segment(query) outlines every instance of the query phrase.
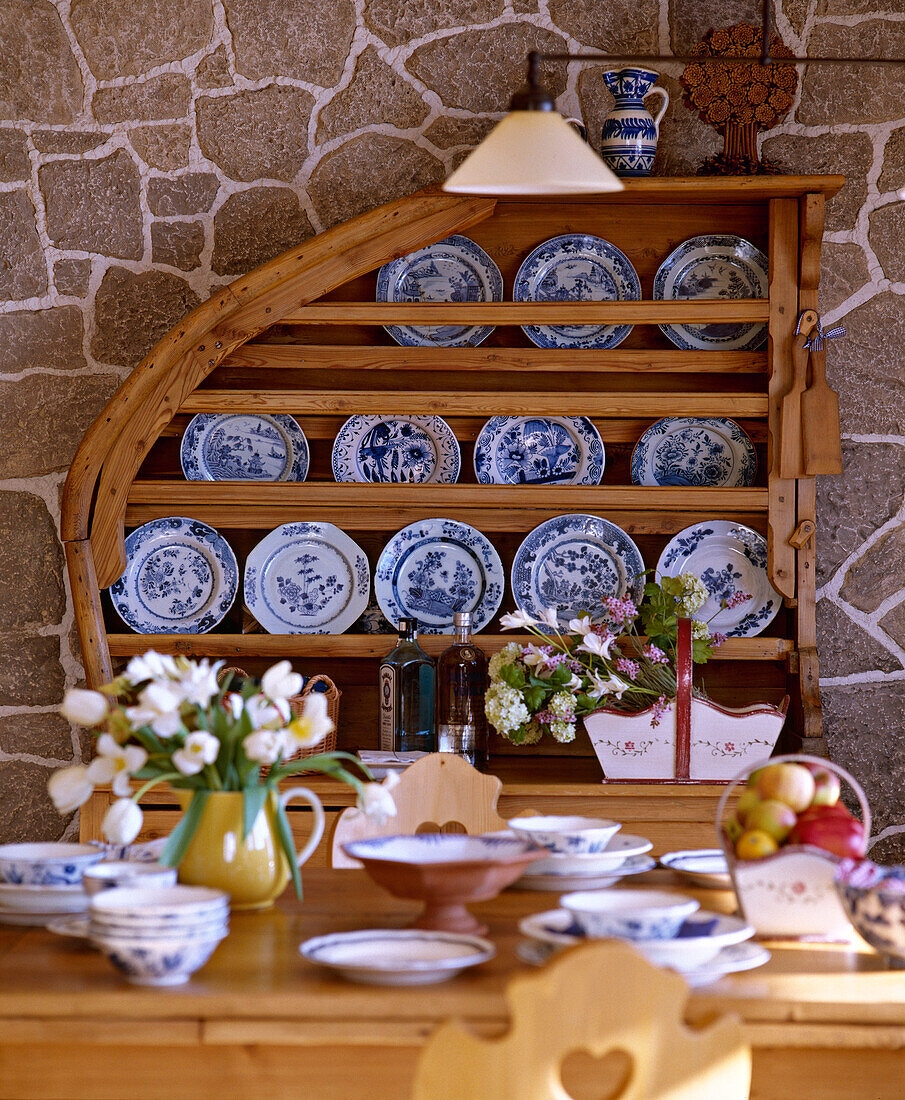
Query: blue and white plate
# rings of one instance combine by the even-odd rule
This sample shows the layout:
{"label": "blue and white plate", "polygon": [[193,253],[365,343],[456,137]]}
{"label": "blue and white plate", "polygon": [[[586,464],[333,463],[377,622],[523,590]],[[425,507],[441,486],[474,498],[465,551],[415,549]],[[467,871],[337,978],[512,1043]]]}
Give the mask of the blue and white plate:
{"label": "blue and white plate", "polygon": [[180,454],[183,473],[188,480],[222,481],[227,480],[276,481],[304,481],[308,472],[309,452],[306,437],[296,420],[288,414],[213,414],[201,413],[192,418],[183,434]]}
{"label": "blue and white plate", "polygon": [[[500,271],[489,255],[472,240],[462,235],[453,236],[390,262],[378,271],[376,297],[377,302],[474,302],[502,300],[503,280]],[[409,326],[389,325],[384,330],[399,344],[405,346],[476,346],[488,337],[494,326],[456,325],[436,326]]]}
{"label": "blue and white plate", "polygon": [[[782,599],[770,583],[767,568],[767,542],[763,536],[747,527],[723,519],[694,524],[682,530],[667,544],[657,564],[657,576],[675,577],[686,571],[700,577],[711,595],[693,618],[708,622],[711,633],[719,632],[729,637],[752,637],[762,632],[778,613]],[[748,593],[753,598],[733,608],[721,608],[721,604],[739,592]]]}
{"label": "blue and white plate", "polygon": [[522,543],[515,555],[511,572],[511,586],[518,609],[539,619],[546,607],[557,609],[560,627],[565,628],[569,620],[584,612],[590,613],[593,622],[605,596],[621,598],[628,595],[638,604],[643,594],[644,563],[638,547],[623,529],[601,517],[579,513],[554,517],[535,528]]}
{"label": "blue and white plate", "polygon": [[[731,234],[698,236],[681,243],[662,263],[654,278],[653,295],[654,300],[723,299],[767,298],[768,294],[768,258],[748,240]],[[751,350],[761,347],[767,339],[767,326],[763,323],[711,323],[694,325],[682,324],[663,324],[659,326],[672,343],[683,350]]]}
{"label": "blue and white plate", "polygon": [[[640,282],[632,264],[622,251],[603,239],[585,234],[564,234],[551,239],[536,247],[523,262],[516,276],[513,291],[513,301],[584,301],[637,300],[641,298]],[[541,348],[614,348],[627,337],[633,325],[591,325],[541,326],[527,325],[522,329],[532,342]]]}
{"label": "blue and white plate", "polygon": [[226,540],[211,526],[188,517],[164,517],[149,522],[129,534],[125,540],[126,568],[122,576],[109,589],[114,607],[125,623],[138,633],[205,633],[218,624],[231,607],[238,588],[238,567],[235,555]]}
{"label": "blue and white plate", "polygon": [[333,933],[312,938],[299,945],[300,954],[310,961],[331,969],[347,979],[375,985],[400,986],[431,984],[449,979],[464,969],[484,962],[494,957],[496,949],[491,942],[476,936],[454,933],[413,929],[382,929]]}
{"label": "blue and white plate", "polygon": [[370,571],[366,554],[350,537],[333,524],[316,522],[285,523],[272,531],[253,548],[246,561],[244,580],[245,603],[257,622],[269,633],[323,634],[342,633],[355,622],[367,606],[370,588]]}
{"label": "blue and white plate", "polygon": [[458,441],[446,421],[437,416],[421,415],[390,417],[371,415],[354,415],[345,422],[336,437],[332,453],[332,467],[336,482],[372,483],[377,482],[454,484],[458,478],[461,459]]}
{"label": "blue and white plate", "polygon": [[375,594],[382,613],[393,624],[401,617],[415,617],[422,634],[445,634],[454,632],[453,618],[456,611],[471,611],[474,631],[482,630],[494,616],[502,601],[504,586],[504,571],[499,555],[484,534],[467,524],[447,519],[435,518],[412,523],[395,534],[381,553],[375,572]]}
{"label": "blue and white plate", "polygon": [[555,867],[542,871],[535,871],[536,864],[530,865],[519,879],[510,888],[520,890],[529,890],[563,892],[574,890],[605,889],[619,881],[624,877],[648,872],[656,867],[656,860],[646,855],[639,855],[628,858],[616,869],[610,872],[594,872],[588,873]]}
{"label": "blue and white plate", "polygon": [[631,463],[632,484],[643,486],[684,486],[737,487],[753,485],[757,468],[756,451],[749,437],[733,420],[721,417],[666,417],[657,421],[646,430],[634,448]]}
{"label": "blue and white plate", "polygon": [[479,484],[596,485],[601,481],[605,459],[604,446],[597,430],[588,418],[576,416],[537,417],[519,416],[493,416],[484,424],[475,443],[474,468]]}

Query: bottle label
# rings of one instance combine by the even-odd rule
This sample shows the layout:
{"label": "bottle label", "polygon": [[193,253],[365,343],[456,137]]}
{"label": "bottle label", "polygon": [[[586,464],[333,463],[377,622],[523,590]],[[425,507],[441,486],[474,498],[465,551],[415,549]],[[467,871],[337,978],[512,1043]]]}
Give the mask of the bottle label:
{"label": "bottle label", "polygon": [[455,753],[467,756],[474,756],[477,731],[475,725],[449,722],[441,724],[438,728],[438,739],[437,752]]}
{"label": "bottle label", "polygon": [[379,742],[381,751],[394,751],[396,747],[394,743],[396,726],[396,670],[392,665],[380,665],[379,676],[380,708],[379,731]]}
{"label": "bottle label", "polygon": [[475,650],[469,647],[462,647],[459,654],[462,660],[472,660],[475,656]]}

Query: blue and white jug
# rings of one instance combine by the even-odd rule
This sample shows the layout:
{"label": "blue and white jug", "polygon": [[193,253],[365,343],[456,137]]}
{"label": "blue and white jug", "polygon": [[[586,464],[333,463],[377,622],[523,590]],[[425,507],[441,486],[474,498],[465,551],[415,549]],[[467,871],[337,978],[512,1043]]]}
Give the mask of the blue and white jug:
{"label": "blue and white jug", "polygon": [[[653,166],[660,123],[669,103],[668,93],[660,87],[652,89],[658,77],[658,73],[640,68],[630,67],[603,73],[604,80],[615,100],[615,106],[603,122],[601,152],[602,158],[616,175],[622,177],[649,176]],[[656,116],[652,116],[643,103],[645,95],[657,93],[663,97],[663,103]]]}

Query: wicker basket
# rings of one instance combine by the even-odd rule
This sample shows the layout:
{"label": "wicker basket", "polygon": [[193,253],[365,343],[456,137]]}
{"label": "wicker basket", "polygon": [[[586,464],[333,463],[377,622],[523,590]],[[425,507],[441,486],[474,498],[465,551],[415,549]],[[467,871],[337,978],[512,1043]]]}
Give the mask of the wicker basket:
{"label": "wicker basket", "polygon": [[[333,724],[332,730],[317,745],[297,750],[288,760],[298,760],[336,750],[340,698],[342,693],[328,676],[320,674],[307,678],[301,693],[289,699],[290,708],[295,716],[302,713],[306,696],[319,689],[319,693],[325,696],[327,704],[327,713]],[[222,668],[219,674],[220,680],[231,672],[234,676],[244,679],[249,678],[247,672],[236,666]]]}

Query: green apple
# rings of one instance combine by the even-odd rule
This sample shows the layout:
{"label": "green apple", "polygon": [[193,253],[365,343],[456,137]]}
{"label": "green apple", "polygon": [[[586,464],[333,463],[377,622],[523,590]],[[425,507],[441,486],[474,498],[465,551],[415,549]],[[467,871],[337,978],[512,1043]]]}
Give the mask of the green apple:
{"label": "green apple", "polygon": [[745,821],[746,831],[757,830],[765,832],[780,844],[789,836],[797,822],[797,814],[784,802],[777,800],[765,800],[759,802],[748,814]]}
{"label": "green apple", "polygon": [[741,793],[736,803],[735,812],[735,816],[741,824],[747,827],[747,818],[749,814],[755,807],[761,803],[761,799],[756,789],[747,786]]}
{"label": "green apple", "polygon": [[785,762],[765,766],[758,776],[756,789],[762,800],[776,800],[784,803],[797,813],[802,812],[811,805],[815,792],[815,782],[813,776],[807,767],[794,763]]}

